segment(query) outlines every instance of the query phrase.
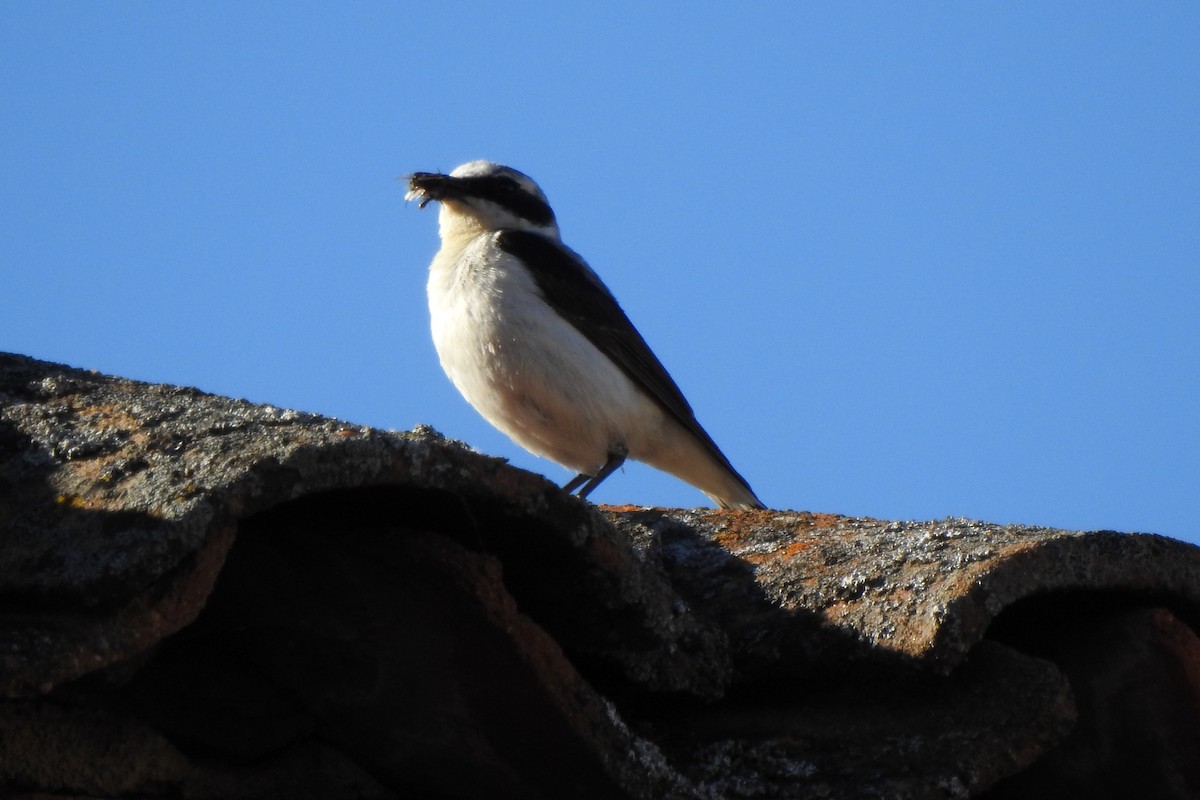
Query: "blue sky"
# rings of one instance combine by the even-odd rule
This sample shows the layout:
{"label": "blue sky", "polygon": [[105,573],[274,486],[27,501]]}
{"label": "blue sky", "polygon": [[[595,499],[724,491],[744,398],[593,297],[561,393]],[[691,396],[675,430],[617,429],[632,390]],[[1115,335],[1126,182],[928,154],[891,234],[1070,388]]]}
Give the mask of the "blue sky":
{"label": "blue sky", "polygon": [[[472,412],[441,373],[427,328],[425,268],[437,246],[436,213],[406,203],[398,176],[486,157],[531,174],[549,194],[567,241],[602,275],[692,402],[698,417],[763,499],[771,506],[910,520],[954,516],[1075,528],[1151,531],[1200,542],[1200,6],[1194,3],[764,4],[713,9],[687,4],[8,3],[0,8],[0,262],[5,290],[0,348],[138,379],[179,384],[392,429],[423,423],[562,483],[570,474],[519,449]],[[693,506],[705,500],[694,488],[633,464],[592,495],[603,502]]]}

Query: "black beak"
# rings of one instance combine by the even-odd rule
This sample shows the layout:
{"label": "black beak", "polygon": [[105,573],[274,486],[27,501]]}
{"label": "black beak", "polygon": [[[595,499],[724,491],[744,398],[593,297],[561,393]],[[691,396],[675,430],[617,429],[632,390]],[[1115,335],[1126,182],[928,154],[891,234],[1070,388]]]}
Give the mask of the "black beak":
{"label": "black beak", "polygon": [[447,175],[436,173],[416,172],[408,177],[409,188],[408,199],[420,198],[419,207],[423,209],[430,201],[441,200],[454,194],[452,190],[454,179]]}

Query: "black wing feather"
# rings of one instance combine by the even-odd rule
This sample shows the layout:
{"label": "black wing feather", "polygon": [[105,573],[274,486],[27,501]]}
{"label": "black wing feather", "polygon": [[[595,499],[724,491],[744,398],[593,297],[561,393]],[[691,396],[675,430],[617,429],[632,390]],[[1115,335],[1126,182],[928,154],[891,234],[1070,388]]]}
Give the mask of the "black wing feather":
{"label": "black wing feather", "polygon": [[639,387],[707,447],[712,455],[745,485],[744,481],[699,423],[683,394],[621,308],[613,295],[581,257],[561,243],[534,232],[506,230],[497,233],[497,244],[506,252],[520,259],[529,269],[544,299],[617,366]]}

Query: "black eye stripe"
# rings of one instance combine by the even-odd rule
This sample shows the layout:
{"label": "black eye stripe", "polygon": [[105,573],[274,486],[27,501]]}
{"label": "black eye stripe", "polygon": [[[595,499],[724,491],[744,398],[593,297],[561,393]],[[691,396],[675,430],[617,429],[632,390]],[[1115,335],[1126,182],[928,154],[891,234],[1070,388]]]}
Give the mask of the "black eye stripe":
{"label": "black eye stripe", "polygon": [[471,177],[454,179],[462,195],[490,201],[502,207],[521,218],[538,225],[548,225],[554,222],[553,212],[545,201],[523,188],[514,179],[505,176]]}

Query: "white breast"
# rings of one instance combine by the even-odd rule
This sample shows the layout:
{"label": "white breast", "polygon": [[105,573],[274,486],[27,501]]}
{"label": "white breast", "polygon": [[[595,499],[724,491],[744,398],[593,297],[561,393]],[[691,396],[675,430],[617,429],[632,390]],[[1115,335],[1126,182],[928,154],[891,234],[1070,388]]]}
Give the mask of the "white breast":
{"label": "white breast", "polygon": [[462,394],[487,420],[527,449],[580,472],[596,472],[616,446],[635,451],[642,442],[659,439],[664,422],[660,408],[639,392],[624,374],[572,326],[552,311],[543,301],[530,274],[517,259],[495,246],[493,234],[480,234],[459,248],[443,248],[432,262],[428,285],[433,337],[443,368]]}

